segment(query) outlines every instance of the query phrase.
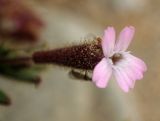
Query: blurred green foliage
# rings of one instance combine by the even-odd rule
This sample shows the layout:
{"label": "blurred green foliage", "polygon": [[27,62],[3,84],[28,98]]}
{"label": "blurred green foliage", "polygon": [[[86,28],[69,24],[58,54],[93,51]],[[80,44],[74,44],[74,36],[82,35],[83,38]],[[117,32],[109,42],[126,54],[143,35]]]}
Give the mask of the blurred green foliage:
{"label": "blurred green foliage", "polygon": [[[13,60],[19,58],[19,54],[13,50],[7,48],[2,45],[0,45],[0,75],[2,75],[10,78],[14,78],[15,81],[23,82],[32,83],[36,85],[37,85],[41,82],[40,73],[44,68],[44,66],[36,65],[30,62],[31,61],[27,62],[23,61],[19,63],[17,60],[13,62],[12,63],[12,58]],[[0,90],[0,104],[1,104],[5,105],[10,103],[10,99],[9,98],[4,92]],[[28,61],[27,59],[26,61]],[[8,61],[5,61],[6,60]]]}

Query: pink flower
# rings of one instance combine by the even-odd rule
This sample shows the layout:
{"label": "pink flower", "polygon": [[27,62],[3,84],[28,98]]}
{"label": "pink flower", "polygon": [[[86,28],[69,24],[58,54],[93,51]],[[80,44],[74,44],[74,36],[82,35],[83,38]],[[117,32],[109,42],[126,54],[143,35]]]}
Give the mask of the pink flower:
{"label": "pink flower", "polygon": [[93,71],[93,74],[92,79],[96,86],[100,88],[104,88],[107,86],[108,82],[111,77],[112,73],[113,73],[119,85],[122,89],[123,91],[128,92],[130,88],[134,88],[135,82],[137,80],[139,80],[143,78],[143,74],[147,69],[146,65],[143,61],[136,57],[130,54],[130,52],[126,51],[129,45],[132,40],[135,30],[135,28],[131,26],[127,27],[125,27],[120,33],[119,37],[118,38],[116,42],[115,39],[115,31],[113,27],[109,27],[105,30],[104,35],[102,42],[102,48],[104,56],[104,57],[95,67]]}

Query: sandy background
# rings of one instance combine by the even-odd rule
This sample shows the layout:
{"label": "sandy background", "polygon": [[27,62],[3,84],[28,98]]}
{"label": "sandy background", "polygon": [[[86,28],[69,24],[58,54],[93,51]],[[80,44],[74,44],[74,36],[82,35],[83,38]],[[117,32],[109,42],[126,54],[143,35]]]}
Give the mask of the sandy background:
{"label": "sandy background", "polygon": [[27,0],[28,4],[35,9],[46,23],[46,27],[43,32],[41,39],[49,42],[52,48],[60,47],[76,41],[80,40],[89,33],[92,33],[101,37],[104,29],[110,25],[114,26],[118,32],[126,25],[133,25],[136,29],[136,34],[134,40],[129,49],[137,56],[143,59],[146,63],[148,67],[148,70],[145,74],[143,80],[137,82],[134,89],[127,94],[122,92],[115,82],[111,80],[108,87],[105,89],[98,89],[90,83],[73,80],[68,77],[68,69],[63,69],[53,66],[49,67],[47,71],[42,74],[44,82],[37,88],[32,85],[12,81],[4,77],[0,77],[0,87],[4,90],[11,96],[13,103],[10,107],[6,107],[0,106],[0,121],[75,121],[73,120],[80,121],[160,121],[160,91],[159,87],[160,83],[160,73],[159,75],[160,59],[159,55],[160,47],[160,7],[160,1],[156,0],[97,0],[33,0]]}

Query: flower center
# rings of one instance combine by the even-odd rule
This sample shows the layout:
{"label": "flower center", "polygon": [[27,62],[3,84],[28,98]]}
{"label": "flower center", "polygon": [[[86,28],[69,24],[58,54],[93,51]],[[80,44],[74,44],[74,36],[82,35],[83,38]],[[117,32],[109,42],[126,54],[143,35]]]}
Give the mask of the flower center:
{"label": "flower center", "polygon": [[113,56],[109,57],[112,61],[113,65],[114,65],[123,58],[122,54],[118,53],[115,53]]}

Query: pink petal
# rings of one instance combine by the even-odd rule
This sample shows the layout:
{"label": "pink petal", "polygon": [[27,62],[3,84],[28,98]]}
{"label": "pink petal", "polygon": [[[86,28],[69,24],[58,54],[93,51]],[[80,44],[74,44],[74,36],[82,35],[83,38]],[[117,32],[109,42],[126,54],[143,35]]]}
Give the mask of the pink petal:
{"label": "pink petal", "polygon": [[121,88],[124,92],[128,92],[129,90],[129,86],[126,81],[125,79],[126,79],[122,73],[124,73],[120,70],[118,69],[120,68],[116,67],[114,69],[114,74],[117,81],[117,82]]}
{"label": "pink petal", "polygon": [[109,79],[111,76],[112,72],[112,68],[110,64],[106,58],[103,58],[95,67],[93,71],[93,74],[92,79],[94,83],[95,83],[97,87],[101,88],[105,88],[107,86]]}
{"label": "pink petal", "polygon": [[[127,77],[130,79],[130,84],[129,84],[130,88],[133,88],[135,84],[135,82],[137,80],[137,78],[135,78],[135,72],[132,70],[132,66],[130,65],[130,63],[128,63],[128,61],[125,60],[122,61],[117,66],[123,68],[123,73],[125,73]],[[128,82],[129,83],[129,82]]]}
{"label": "pink petal", "polygon": [[130,71],[126,68],[120,68],[119,66],[119,69],[121,73],[124,78],[124,80],[128,86],[130,88],[134,88],[135,81],[131,76],[130,78],[130,73],[127,73]]}
{"label": "pink petal", "polygon": [[102,47],[104,55],[107,57],[111,55],[113,51],[115,43],[115,31],[113,27],[109,27],[105,30],[102,42]]}
{"label": "pink petal", "polygon": [[129,65],[125,67],[123,67],[124,69],[124,71],[128,77],[129,78],[131,78],[129,79],[133,81],[131,82],[132,84],[131,83],[130,88],[134,88],[135,83],[137,80],[141,80],[143,77],[143,73],[135,68],[135,66],[130,63],[129,64]]}
{"label": "pink petal", "polygon": [[133,62],[131,63],[134,65],[139,69],[144,72],[147,70],[147,67],[145,63],[140,59],[130,54],[128,54],[126,55],[129,62]]}
{"label": "pink petal", "polygon": [[125,51],[128,47],[133,37],[135,32],[135,28],[132,26],[128,26],[130,27],[125,27],[120,33],[118,40],[116,43],[115,50],[118,51]]}
{"label": "pink petal", "polygon": [[133,85],[132,85],[134,88],[134,84],[136,80],[141,80],[143,77],[144,70],[145,72],[147,68],[144,62],[138,58],[130,54],[125,54],[123,55],[124,59],[120,62],[119,62],[117,66],[123,68],[125,73],[127,74],[127,75],[133,82],[132,81]]}
{"label": "pink petal", "polygon": [[137,80],[141,80],[143,77],[143,72],[139,70],[133,65],[129,66],[128,65],[128,70],[129,74],[127,74],[131,76],[131,78],[132,78],[136,81]]}

